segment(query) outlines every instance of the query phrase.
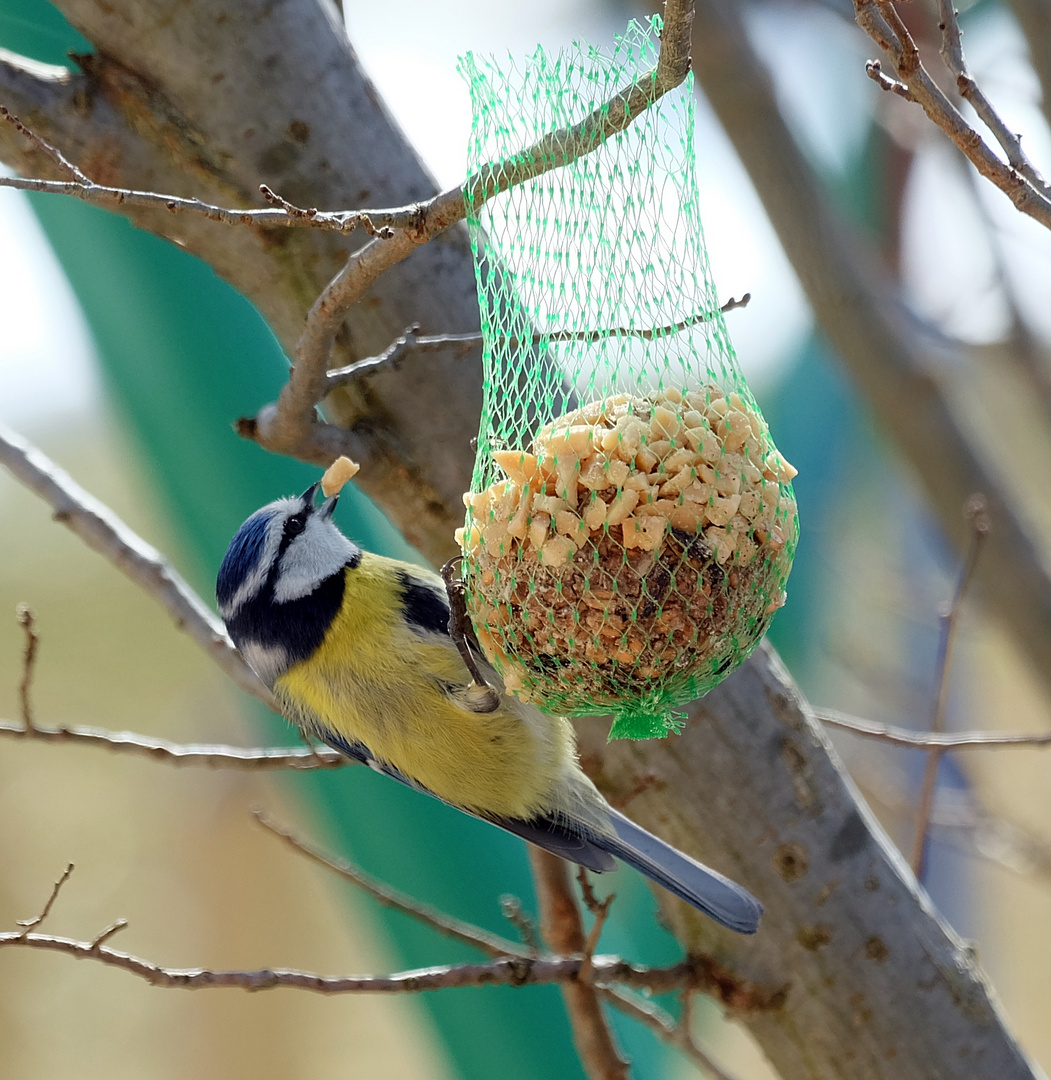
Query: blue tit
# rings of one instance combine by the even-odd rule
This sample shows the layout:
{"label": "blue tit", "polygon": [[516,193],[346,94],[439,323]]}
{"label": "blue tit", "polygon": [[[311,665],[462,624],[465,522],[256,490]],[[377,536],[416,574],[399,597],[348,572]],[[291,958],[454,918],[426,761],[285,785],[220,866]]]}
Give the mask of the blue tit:
{"label": "blue tit", "polygon": [[572,724],[507,695],[495,671],[479,659],[479,668],[498,696],[473,680],[449,632],[450,602],[441,578],[413,565],[368,553],[346,538],[331,519],[339,494],[315,506],[317,483],[298,498],[278,499],[249,516],[233,538],[217,576],[218,607],[232,638],[251,667],[273,691],[287,717],[316,739],[404,784],[498,826],[569,861],[599,872],[614,869],[614,855],[728,928],[746,934],[757,930],[763,906],[746,890],[658,839],[612,808],[579,767]]}

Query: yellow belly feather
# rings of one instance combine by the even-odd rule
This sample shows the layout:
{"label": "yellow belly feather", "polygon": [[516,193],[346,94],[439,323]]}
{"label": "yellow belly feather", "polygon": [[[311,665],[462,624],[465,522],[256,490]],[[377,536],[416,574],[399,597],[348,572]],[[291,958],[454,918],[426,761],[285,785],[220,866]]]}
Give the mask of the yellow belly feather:
{"label": "yellow belly feather", "polygon": [[442,683],[465,686],[470,678],[452,644],[423,644],[401,620],[397,562],[366,554],[357,568],[347,569],[343,604],[318,651],[276,680],[274,690],[288,706],[292,718],[308,725],[317,721],[349,741],[363,743],[374,755],[449,802],[473,811],[523,819],[552,807],[552,796],[571,735],[566,721],[532,712],[528,724],[522,717],[518,703],[507,697],[494,713],[476,715],[458,706],[442,691]]}

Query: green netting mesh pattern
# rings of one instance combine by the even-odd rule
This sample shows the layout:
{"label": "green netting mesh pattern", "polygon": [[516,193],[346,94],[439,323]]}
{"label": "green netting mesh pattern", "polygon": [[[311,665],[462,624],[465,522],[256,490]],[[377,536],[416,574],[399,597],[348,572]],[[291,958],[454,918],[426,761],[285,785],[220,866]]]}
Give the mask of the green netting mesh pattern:
{"label": "green netting mesh pattern", "polygon": [[[677,707],[713,687],[752,651],[781,603],[797,536],[791,469],[777,451],[738,367],[709,270],[695,189],[692,78],[589,153],[468,209],[483,327],[484,405],[466,522],[461,534],[469,610],[482,647],[512,692],[548,711],[572,716],[614,712],[611,737],[658,737],[678,728]],[[557,131],[559,151],[571,149],[574,127],[657,64],[657,18],[644,28],[633,22],[608,55],[582,43],[551,57],[539,48],[523,67],[467,56],[460,65],[469,82],[475,113],[468,168],[490,187],[531,161],[528,148]]]}

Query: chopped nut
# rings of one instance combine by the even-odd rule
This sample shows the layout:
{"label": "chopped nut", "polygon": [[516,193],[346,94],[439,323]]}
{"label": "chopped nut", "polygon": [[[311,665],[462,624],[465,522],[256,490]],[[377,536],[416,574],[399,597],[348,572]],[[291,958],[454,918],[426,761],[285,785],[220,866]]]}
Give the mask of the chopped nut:
{"label": "chopped nut", "polygon": [[631,514],[637,505],[639,500],[638,492],[625,488],[614,500],[610,505],[606,518],[607,525],[612,526],[620,523]]}
{"label": "chopped nut", "polygon": [[533,517],[528,527],[528,536],[533,548],[539,551],[543,546],[547,538],[551,519],[549,514],[545,513],[536,513]]}
{"label": "chopped nut", "polygon": [[737,511],[742,497],[736,494],[725,497],[714,496],[709,504],[707,516],[712,525],[722,526],[727,524]]}
{"label": "chopped nut", "polygon": [[635,455],[635,466],[647,474],[654,469],[659,461],[657,454],[652,451],[649,447],[641,447]]}
{"label": "chopped nut", "polygon": [[492,458],[511,480],[522,486],[536,480],[539,475],[539,462],[536,455],[522,451],[493,451]]}
{"label": "chopped nut", "polygon": [[325,472],[321,480],[321,488],[325,498],[330,498],[341,491],[343,487],[360,469],[360,465],[345,456],[340,456],[333,462]]}
{"label": "chopped nut", "polygon": [[567,560],[572,549],[572,543],[563,537],[555,536],[546,541],[540,551],[540,559],[544,566],[555,567],[563,565]]}
{"label": "chopped nut", "polygon": [[595,495],[585,511],[583,517],[585,523],[592,532],[597,531],[606,522],[608,508],[606,503],[602,499]]}

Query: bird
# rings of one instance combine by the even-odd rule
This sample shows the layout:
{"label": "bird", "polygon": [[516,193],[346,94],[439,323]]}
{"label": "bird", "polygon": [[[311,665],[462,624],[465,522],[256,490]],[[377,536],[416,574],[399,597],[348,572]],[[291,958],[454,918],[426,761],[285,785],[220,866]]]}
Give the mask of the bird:
{"label": "bird", "polygon": [[285,716],[305,733],[354,760],[596,873],[614,869],[618,858],[728,929],[747,935],[757,932],[763,907],[747,890],[644,830],[609,804],[578,764],[574,729],[567,719],[545,713],[507,693],[497,673],[468,639],[481,682],[471,674],[450,631],[450,596],[441,577],[418,566],[365,551],[346,536],[332,519],[339,492],[317,502],[318,483],[299,496],[277,499],[248,516],[233,538],[218,570],[216,591],[219,613],[242,656],[274,694]]}

